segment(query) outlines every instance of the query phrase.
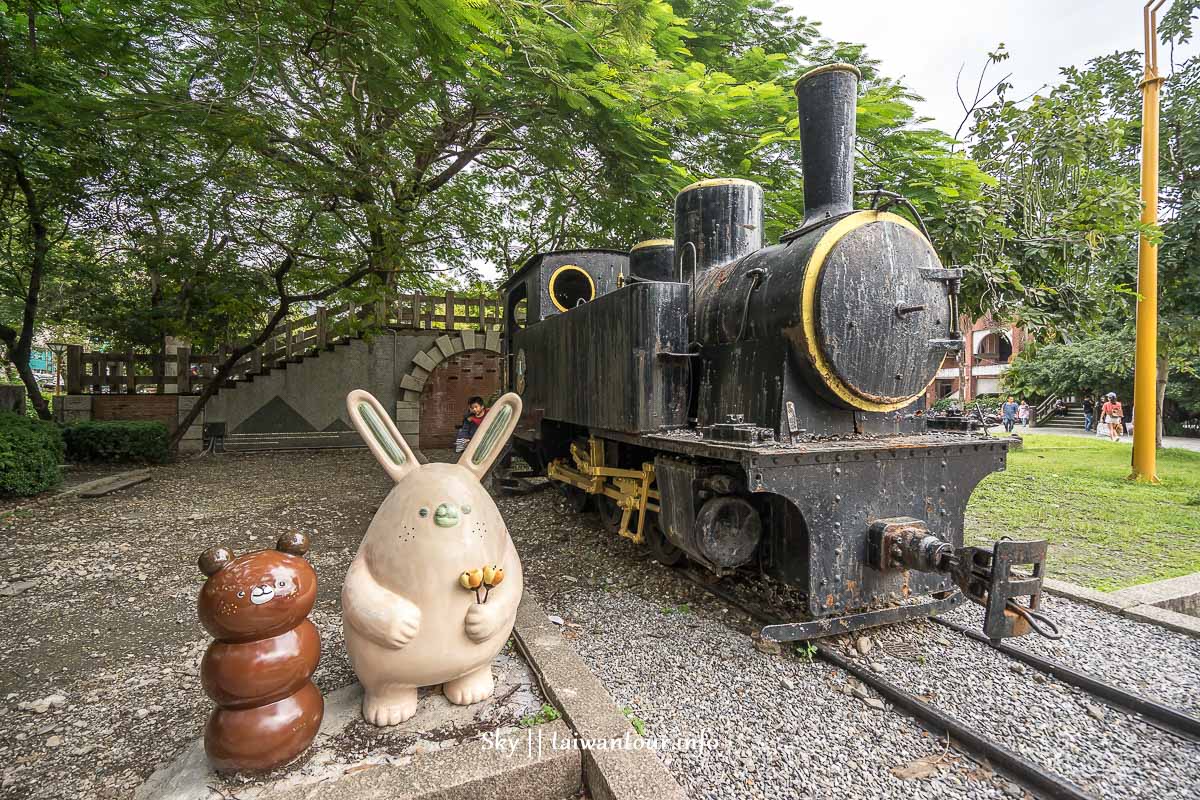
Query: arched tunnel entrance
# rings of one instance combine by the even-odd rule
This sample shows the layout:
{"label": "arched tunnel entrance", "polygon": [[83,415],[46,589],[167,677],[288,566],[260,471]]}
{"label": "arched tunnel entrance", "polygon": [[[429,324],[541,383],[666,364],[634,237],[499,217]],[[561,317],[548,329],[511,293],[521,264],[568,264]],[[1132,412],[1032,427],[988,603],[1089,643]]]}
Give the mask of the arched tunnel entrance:
{"label": "arched tunnel entrance", "polygon": [[481,396],[487,404],[500,391],[500,354],[482,348],[458,353],[446,359],[429,375],[421,392],[419,441],[422,449],[452,449],[470,397],[476,395]]}

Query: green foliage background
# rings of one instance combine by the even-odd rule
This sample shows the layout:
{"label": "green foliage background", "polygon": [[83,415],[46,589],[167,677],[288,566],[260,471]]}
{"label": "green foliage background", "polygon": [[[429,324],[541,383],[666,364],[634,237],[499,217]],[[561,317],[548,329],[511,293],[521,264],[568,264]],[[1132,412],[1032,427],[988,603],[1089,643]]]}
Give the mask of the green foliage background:
{"label": "green foliage background", "polygon": [[0,496],[6,497],[34,495],[52,488],[61,482],[60,465],[63,459],[64,449],[62,435],[56,425],[11,412],[0,412]]}
{"label": "green foliage background", "polygon": [[62,434],[67,456],[72,462],[137,463],[164,463],[169,460],[168,431],[161,422],[147,421],[86,421],[69,425],[64,428]]}
{"label": "green foliage background", "polygon": [[[615,0],[605,4],[498,0],[366,0],[353,4],[271,0],[219,3],[208,0],[29,0],[0,8],[0,296],[0,334],[11,362],[21,369],[33,339],[85,338],[95,345],[157,350],[166,334],[187,338],[200,351],[260,333],[277,312],[286,319],[310,313],[315,302],[369,302],[397,289],[491,288],[480,277],[484,264],[509,274],[534,252],[565,247],[623,247],[669,232],[674,192],[700,177],[752,178],[766,189],[769,240],[795,225],[804,212],[793,83],[807,68],[834,60],[855,63],[863,73],[858,109],[857,188],[897,190],[913,200],[945,262],[964,266],[963,311],[1018,322],[1046,343],[1092,335],[1122,323],[1131,314],[1138,210],[1139,58],[1122,52],[1063,69],[1059,84],[1028,98],[1011,97],[1003,44],[991,53],[955,138],[933,129],[913,111],[916,96],[859,45],[822,37],[819,23],[771,0]],[[1163,229],[1148,232],[1162,242],[1164,347],[1176,368],[1195,359],[1200,302],[1200,196],[1195,165],[1200,154],[1200,63],[1177,63],[1164,88]],[[1162,24],[1168,41],[1190,38],[1197,2],[1176,2]]]}

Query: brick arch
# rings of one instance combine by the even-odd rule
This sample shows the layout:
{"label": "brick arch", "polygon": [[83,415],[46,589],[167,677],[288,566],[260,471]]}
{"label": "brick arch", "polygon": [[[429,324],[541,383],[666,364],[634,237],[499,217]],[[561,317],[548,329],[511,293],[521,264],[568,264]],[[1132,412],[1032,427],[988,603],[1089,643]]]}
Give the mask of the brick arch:
{"label": "brick arch", "polygon": [[471,351],[484,351],[500,355],[500,331],[455,331],[438,337],[430,348],[418,350],[401,379],[396,407],[396,420],[398,428],[413,449],[421,448],[421,417],[422,395],[434,371],[454,356]]}

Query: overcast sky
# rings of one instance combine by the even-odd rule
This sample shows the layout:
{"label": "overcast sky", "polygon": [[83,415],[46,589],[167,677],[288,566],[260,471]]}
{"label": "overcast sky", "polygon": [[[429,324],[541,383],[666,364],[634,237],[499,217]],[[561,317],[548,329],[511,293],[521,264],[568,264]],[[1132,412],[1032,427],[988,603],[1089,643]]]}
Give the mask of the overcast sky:
{"label": "overcast sky", "polygon": [[[1142,49],[1142,3],[1138,0],[921,0],[843,0],[834,3],[805,0],[783,0],[803,16],[820,23],[820,29],[827,38],[866,44],[868,55],[881,60],[884,74],[901,79],[910,89],[926,98],[917,111],[934,119],[937,126],[952,134],[964,115],[955,93],[955,75],[963,63],[963,94],[972,94],[987,53],[1003,41],[1011,57],[994,69],[996,81],[1009,71],[1013,72],[1011,98],[1021,98],[1045,84],[1057,84],[1060,66],[1083,64],[1091,58],[1124,49]],[[1160,46],[1159,59],[1161,72],[1169,71],[1169,50]],[[1188,44],[1186,55],[1197,51],[1195,42]],[[1183,51],[1176,49],[1177,61]]]}

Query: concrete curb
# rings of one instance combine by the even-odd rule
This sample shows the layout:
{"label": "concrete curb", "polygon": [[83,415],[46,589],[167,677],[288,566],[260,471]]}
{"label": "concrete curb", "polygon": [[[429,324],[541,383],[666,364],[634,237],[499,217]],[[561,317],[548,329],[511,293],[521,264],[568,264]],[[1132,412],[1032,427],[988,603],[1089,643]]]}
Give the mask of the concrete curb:
{"label": "concrete curb", "polygon": [[603,686],[527,592],[520,605],[514,630],[522,653],[537,677],[545,695],[560,711],[578,738],[588,742],[607,741],[610,747],[582,747],[583,778],[591,797],[597,800],[683,800],[688,796],[655,754],[645,747],[641,736],[636,733]]}
{"label": "concrete curb", "polygon": [[1043,581],[1043,589],[1050,594],[1095,606],[1107,611],[1141,622],[1154,625],[1200,639],[1200,616],[1193,616],[1200,612],[1200,572],[1188,575],[1127,588],[1110,593],[1048,578]]}
{"label": "concrete curb", "polygon": [[[246,800],[377,800],[497,800],[517,796],[534,800],[561,800],[577,795],[583,786],[582,754],[578,748],[562,746],[574,741],[571,729],[562,720],[463,742],[447,749],[419,751],[399,758],[368,760],[352,766],[338,756],[334,740],[361,720],[362,687],[355,682],[325,695],[325,713],[315,742],[303,756],[257,785],[249,783],[235,793]],[[159,767],[134,791],[134,800],[212,800],[216,777],[205,755],[202,739],[197,739],[172,761]],[[458,728],[468,724],[479,711],[468,706],[451,706],[441,695],[431,694],[422,699],[418,716],[401,726],[413,731],[443,727]]]}
{"label": "concrete curb", "polygon": [[83,484],[72,488],[72,493],[87,499],[97,498],[138,485],[151,479],[151,472],[148,468],[123,473]]}
{"label": "concrete curb", "polygon": [[[424,755],[410,765],[373,767],[329,782],[265,795],[262,800],[478,800],[503,800],[514,797],[559,799],[573,797],[582,788],[580,752],[574,749],[532,748],[503,753],[481,741],[474,741],[450,749]],[[537,726],[542,738],[569,742],[572,733],[565,723],[558,721]]]}

